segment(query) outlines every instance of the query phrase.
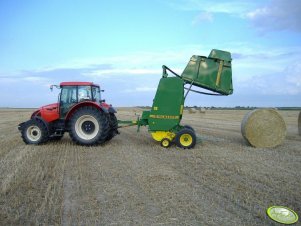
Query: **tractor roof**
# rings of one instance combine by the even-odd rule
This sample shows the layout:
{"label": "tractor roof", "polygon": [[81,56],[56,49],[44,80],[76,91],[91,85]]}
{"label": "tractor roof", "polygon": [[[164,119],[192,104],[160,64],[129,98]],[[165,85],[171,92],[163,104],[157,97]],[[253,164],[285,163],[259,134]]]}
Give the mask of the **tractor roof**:
{"label": "tractor roof", "polygon": [[96,84],[95,84],[92,82],[61,82],[60,85],[60,87],[65,86],[93,86],[91,85],[96,86],[100,86]]}

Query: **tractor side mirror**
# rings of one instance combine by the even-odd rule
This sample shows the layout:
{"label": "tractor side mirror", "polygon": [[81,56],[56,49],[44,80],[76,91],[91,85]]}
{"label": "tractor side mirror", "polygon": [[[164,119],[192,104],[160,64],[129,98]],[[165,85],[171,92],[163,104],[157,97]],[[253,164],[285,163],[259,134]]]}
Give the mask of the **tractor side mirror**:
{"label": "tractor side mirror", "polygon": [[57,85],[50,85],[50,89],[52,93],[53,89],[53,87],[56,87],[57,89],[61,88]]}

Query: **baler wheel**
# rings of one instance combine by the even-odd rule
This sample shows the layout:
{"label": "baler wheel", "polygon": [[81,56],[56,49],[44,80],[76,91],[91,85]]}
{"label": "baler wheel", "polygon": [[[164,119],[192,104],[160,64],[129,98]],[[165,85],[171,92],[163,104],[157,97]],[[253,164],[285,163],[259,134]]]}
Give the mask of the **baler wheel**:
{"label": "baler wheel", "polygon": [[161,146],[165,148],[166,148],[170,147],[171,143],[171,141],[167,138],[163,138],[161,141]]}
{"label": "baler wheel", "polygon": [[21,136],[23,140],[26,144],[37,144],[35,145],[41,144],[47,141],[48,141],[48,132],[47,128],[44,124],[44,123],[38,120],[34,119],[31,119],[24,123],[24,124],[22,127],[21,132]]}
{"label": "baler wheel", "polygon": [[109,129],[109,123],[107,118],[103,112],[93,107],[86,106],[78,109],[71,117],[70,122],[70,129],[69,133],[72,140],[78,144],[83,145],[90,145],[101,144],[105,142],[108,135]]}
{"label": "baler wheel", "polygon": [[188,125],[184,125],[184,129],[185,128],[192,130],[194,133],[195,131],[193,127],[192,129],[192,127]]}
{"label": "baler wheel", "polygon": [[195,146],[196,142],[196,137],[195,132],[190,129],[184,128],[183,129],[179,131],[176,135],[175,140],[176,145],[181,148],[188,149],[193,148]]}

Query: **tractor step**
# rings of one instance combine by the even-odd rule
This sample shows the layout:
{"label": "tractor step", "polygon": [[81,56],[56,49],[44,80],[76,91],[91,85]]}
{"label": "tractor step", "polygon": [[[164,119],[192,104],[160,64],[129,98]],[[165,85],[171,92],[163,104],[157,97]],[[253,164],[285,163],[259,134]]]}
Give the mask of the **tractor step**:
{"label": "tractor step", "polygon": [[50,138],[53,137],[60,137],[64,135],[65,130],[62,128],[58,128],[56,129],[55,129],[54,133],[53,133],[49,136]]}

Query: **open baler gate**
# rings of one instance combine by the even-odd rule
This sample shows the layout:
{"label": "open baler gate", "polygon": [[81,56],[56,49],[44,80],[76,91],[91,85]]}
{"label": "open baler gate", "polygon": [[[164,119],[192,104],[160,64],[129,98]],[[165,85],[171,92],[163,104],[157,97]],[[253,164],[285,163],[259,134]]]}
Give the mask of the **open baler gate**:
{"label": "open baler gate", "polygon": [[[192,56],[186,67],[180,76],[178,75],[167,67],[163,65],[163,74],[167,75],[166,74],[166,70],[170,71],[174,74],[179,77],[187,84],[191,84],[190,89],[192,85],[212,91],[222,95],[229,95],[233,93],[232,78],[231,60],[231,55],[229,52],[213,49],[210,53],[208,57],[195,55]],[[191,90],[197,92],[199,91]],[[198,93],[203,93],[202,91]]]}

